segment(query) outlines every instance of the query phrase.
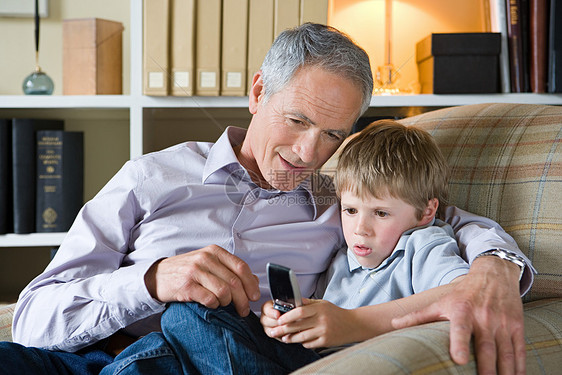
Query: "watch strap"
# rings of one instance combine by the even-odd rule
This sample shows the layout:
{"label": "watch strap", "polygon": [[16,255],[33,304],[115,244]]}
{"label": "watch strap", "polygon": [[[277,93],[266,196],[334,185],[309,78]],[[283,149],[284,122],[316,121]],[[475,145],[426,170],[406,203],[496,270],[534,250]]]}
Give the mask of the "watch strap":
{"label": "watch strap", "polygon": [[525,259],[519,255],[515,253],[503,249],[497,248],[495,249],[491,249],[477,255],[475,259],[484,256],[495,256],[508,261],[517,265],[520,267],[520,272],[519,279],[520,281],[523,275],[526,265]]}

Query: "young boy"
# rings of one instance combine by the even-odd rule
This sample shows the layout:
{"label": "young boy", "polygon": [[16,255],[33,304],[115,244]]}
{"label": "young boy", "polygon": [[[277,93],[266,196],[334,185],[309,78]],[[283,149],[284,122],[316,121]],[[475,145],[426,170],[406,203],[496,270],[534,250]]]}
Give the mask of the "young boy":
{"label": "young boy", "polygon": [[[404,126],[392,120],[383,120],[372,124],[348,143],[340,155],[335,177],[336,191],[341,203],[341,220],[347,247],[338,252],[324,277],[320,279],[315,297],[323,300],[310,300],[300,313],[285,314],[277,320],[278,315],[267,303],[262,310],[262,323],[271,337],[281,338],[288,343],[302,343],[304,347],[313,348],[340,345],[364,340],[385,331],[384,327],[367,328],[360,314],[349,313],[356,320],[348,324],[338,323],[329,316],[341,316],[337,308],[356,309],[391,301],[450,283],[458,277],[467,273],[469,266],[461,257],[451,227],[437,218],[447,205],[448,187],[448,166],[437,145],[428,133],[416,128]],[[386,326],[387,320],[369,323]],[[396,304],[398,314],[402,313],[400,304]],[[327,305],[321,307],[313,304]]]}
{"label": "young boy", "polygon": [[[393,329],[391,323],[392,318],[404,314],[434,301],[449,283],[468,272],[469,266],[461,257],[451,228],[436,217],[447,200],[447,165],[435,142],[427,132],[387,120],[372,124],[349,142],[340,156],[335,178],[337,195],[341,200],[341,220],[347,247],[337,253],[324,278],[320,280],[316,295],[324,299],[305,299],[304,305],[281,315],[268,301],[262,308],[261,327],[255,314],[243,319],[231,308],[208,309],[196,304],[171,305],[163,316],[163,331],[169,342],[186,333],[173,328],[176,321],[184,329],[187,321],[193,338],[188,346],[174,352],[185,366],[184,372],[197,371],[202,374],[229,373],[287,373],[322,357],[315,349],[344,345],[362,341]],[[403,301],[397,299],[418,293],[419,299]]]}

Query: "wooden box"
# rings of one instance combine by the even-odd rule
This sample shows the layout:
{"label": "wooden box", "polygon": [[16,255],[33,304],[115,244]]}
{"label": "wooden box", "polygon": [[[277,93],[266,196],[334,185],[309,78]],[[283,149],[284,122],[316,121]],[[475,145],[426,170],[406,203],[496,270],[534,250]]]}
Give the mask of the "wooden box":
{"label": "wooden box", "polygon": [[96,18],[88,19],[68,19],[63,21],[63,95],[73,95],[122,94],[122,33],[124,29],[123,23]]}

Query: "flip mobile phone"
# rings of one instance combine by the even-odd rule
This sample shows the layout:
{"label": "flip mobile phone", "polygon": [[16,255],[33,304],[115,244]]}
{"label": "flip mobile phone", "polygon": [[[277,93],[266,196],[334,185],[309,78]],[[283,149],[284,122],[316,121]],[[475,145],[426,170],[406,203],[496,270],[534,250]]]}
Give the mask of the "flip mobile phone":
{"label": "flip mobile phone", "polygon": [[267,273],[271,296],[274,303],[274,308],[282,313],[282,314],[289,311],[294,308],[302,305],[302,299],[296,276],[293,270],[284,266],[278,265],[279,264],[267,263]]}

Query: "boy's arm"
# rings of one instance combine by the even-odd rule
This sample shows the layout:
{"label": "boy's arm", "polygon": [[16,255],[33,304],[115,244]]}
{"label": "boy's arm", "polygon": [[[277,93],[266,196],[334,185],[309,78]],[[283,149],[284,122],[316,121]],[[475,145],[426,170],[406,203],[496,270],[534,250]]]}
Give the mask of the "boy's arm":
{"label": "boy's arm", "polygon": [[451,291],[455,283],[461,280],[464,276],[455,279],[452,283],[435,288],[404,298],[384,303],[352,309],[344,309],[324,300],[313,300],[305,299],[304,306],[292,310],[280,316],[279,312],[273,309],[269,302],[263,306],[261,320],[267,335],[287,343],[299,343],[308,348],[318,348],[344,345],[362,341],[393,330],[392,321],[393,319],[429,306]]}

